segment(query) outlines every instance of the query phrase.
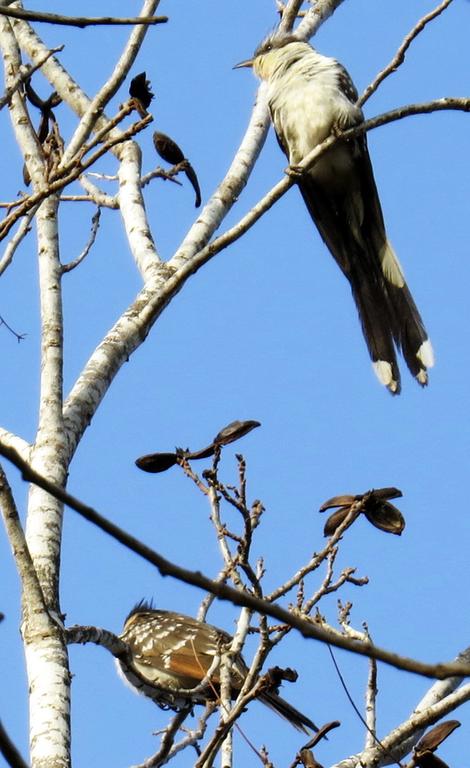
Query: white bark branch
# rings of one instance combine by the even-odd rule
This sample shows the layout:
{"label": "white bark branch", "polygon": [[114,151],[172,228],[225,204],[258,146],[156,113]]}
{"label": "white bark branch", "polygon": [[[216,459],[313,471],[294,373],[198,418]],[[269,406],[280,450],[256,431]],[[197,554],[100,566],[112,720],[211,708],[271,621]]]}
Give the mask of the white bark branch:
{"label": "white bark branch", "polygon": [[3,445],[14,449],[23,460],[29,463],[30,457],[31,445],[22,438],[11,432],[1,427],[0,428],[0,440]]}
{"label": "white bark branch", "polygon": [[[145,25],[139,25],[132,31],[122,54],[113,69],[111,76],[89,103],[85,111],[64,155],[63,164],[67,163],[81,148],[93,129],[98,118],[127,76],[134,61],[140,49],[148,29]],[[150,16],[159,4],[159,0],[145,0],[140,16]]]}
{"label": "white bark branch", "polygon": [[[62,169],[76,157],[92,130],[98,131],[106,128],[108,120],[103,114],[103,110],[126,76],[134,61],[147,30],[144,25],[135,28],[112,76],[92,101],[85,94],[54,57],[47,60],[41,69],[60,96],[75,112],[82,119],[64,154],[61,164]],[[135,142],[125,142],[112,150],[120,162],[120,207],[126,230],[130,238],[131,251],[143,278],[147,280],[155,274],[155,269],[158,258],[145,212],[145,207],[140,185],[141,165],[141,151]],[[26,22],[18,21],[14,25],[18,41],[34,62],[39,56],[44,57],[48,49]],[[158,4],[158,0],[146,0],[143,7],[144,16]],[[110,140],[118,140],[122,134],[118,128],[112,128],[106,138]]]}

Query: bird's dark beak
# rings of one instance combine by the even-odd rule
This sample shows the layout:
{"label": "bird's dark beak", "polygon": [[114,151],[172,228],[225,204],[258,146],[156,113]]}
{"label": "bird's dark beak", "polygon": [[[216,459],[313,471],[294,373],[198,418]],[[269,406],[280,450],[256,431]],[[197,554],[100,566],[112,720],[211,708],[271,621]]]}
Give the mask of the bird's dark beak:
{"label": "bird's dark beak", "polygon": [[253,59],[249,59],[241,62],[237,64],[233,67],[233,69],[242,68],[248,68],[252,67],[253,63]]}

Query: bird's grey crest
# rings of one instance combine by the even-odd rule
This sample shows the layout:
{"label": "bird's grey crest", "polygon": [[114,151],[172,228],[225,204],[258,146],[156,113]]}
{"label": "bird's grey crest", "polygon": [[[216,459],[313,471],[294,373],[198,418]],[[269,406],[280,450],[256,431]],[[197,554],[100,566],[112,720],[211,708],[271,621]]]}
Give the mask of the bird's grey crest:
{"label": "bird's grey crest", "polygon": [[293,42],[302,42],[294,34],[287,34],[281,35],[277,32],[271,32],[258,46],[255,51],[253,58],[266,53],[272,50],[279,49]]}

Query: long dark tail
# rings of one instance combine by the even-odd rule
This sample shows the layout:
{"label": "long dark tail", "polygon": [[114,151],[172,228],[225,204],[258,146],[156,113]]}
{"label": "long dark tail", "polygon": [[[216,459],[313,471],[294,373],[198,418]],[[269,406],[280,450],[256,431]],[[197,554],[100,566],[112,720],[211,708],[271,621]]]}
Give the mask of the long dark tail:
{"label": "long dark tail", "polygon": [[281,697],[274,693],[264,693],[259,699],[276,712],[290,723],[297,729],[307,734],[307,735],[312,731],[318,732],[318,727],[307,717]]}
{"label": "long dark tail", "polygon": [[411,373],[423,387],[428,383],[427,368],[433,365],[433,351],[421,317],[405,281],[400,265],[386,236],[382,212],[365,143],[351,155],[352,169],[342,177],[334,174],[334,161],[329,163],[326,158],[323,171],[317,175],[307,174],[299,180],[298,185],[310,213],[322,237],[339,266],[349,281],[358,311],[365,339],[375,372],[381,382],[394,394],[400,393],[400,377],[395,348],[400,349]]}

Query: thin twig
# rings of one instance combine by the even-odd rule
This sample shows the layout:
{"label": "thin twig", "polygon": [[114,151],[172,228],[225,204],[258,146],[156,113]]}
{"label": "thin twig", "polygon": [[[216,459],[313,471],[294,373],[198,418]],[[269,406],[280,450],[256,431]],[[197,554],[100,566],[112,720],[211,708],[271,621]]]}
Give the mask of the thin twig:
{"label": "thin twig", "polygon": [[88,174],[82,174],[79,178],[79,182],[86,192],[91,198],[94,203],[99,207],[105,207],[116,210],[120,208],[119,196],[117,195],[112,196],[102,191],[97,185],[93,183],[89,177],[94,174],[90,173]]}
{"label": "thin twig", "polygon": [[46,23],[84,28],[88,26],[105,25],[152,25],[165,23],[169,20],[167,16],[134,17],[80,17],[68,16],[44,12],[29,11],[25,9],[0,7],[0,15],[11,17],[27,21]]}
{"label": "thin twig", "polygon": [[184,707],[174,716],[169,724],[163,731],[160,748],[156,754],[146,760],[138,766],[132,768],[158,768],[166,763],[171,750],[174,744],[174,740],[178,731],[185,720],[191,712],[192,706]]}
{"label": "thin twig", "polygon": [[[282,18],[282,16],[283,16],[286,8],[286,4],[285,3],[280,1],[281,0],[276,0],[276,5],[278,12]],[[307,11],[303,10],[299,10],[297,13],[297,18],[302,18],[306,16]]]}
{"label": "thin twig", "polygon": [[101,213],[101,209],[98,207],[92,218],[92,225],[89,239],[84,248],[77,258],[62,266],[62,273],[66,273],[77,267],[86,257],[90,251],[96,239],[97,233],[98,231]]}
{"label": "thin twig", "polygon": [[330,553],[335,549],[336,545],[342,537],[345,532],[355,521],[361,513],[364,502],[364,498],[352,504],[347,516],[344,520],[337,528],[334,533],[329,539],[324,549],[318,553],[314,553],[309,563],[299,569],[293,577],[285,583],[266,596],[267,600],[272,601],[276,600],[288,593],[293,588],[299,584],[308,574],[319,568],[322,563],[330,557]]}
{"label": "thin twig", "polygon": [[412,42],[423,30],[428,23],[439,15],[450,5],[453,0],[444,0],[434,10],[422,17],[411,31],[407,34],[390,63],[380,72],[369,86],[365,90],[358,100],[356,105],[362,106],[377,89],[382,82],[391,74],[395,72],[405,59],[405,55]]}
{"label": "thin twig", "polygon": [[135,123],[128,129],[115,138],[109,140],[104,144],[86,160],[77,164],[75,159],[70,163],[71,170],[66,170],[64,176],[64,169],[60,170],[61,175],[57,178],[53,177],[53,179],[45,189],[41,189],[24,199],[16,209],[8,216],[3,221],[0,226],[0,240],[6,236],[16,221],[23,216],[33,207],[38,205],[45,199],[54,193],[61,190],[75,180],[88,168],[92,165],[112,148],[117,145],[126,141],[137,133],[143,130],[154,119],[150,114],[142,120]]}
{"label": "thin twig", "polygon": [[304,0],[292,0],[283,6],[281,17],[281,20],[279,26],[280,31],[283,32],[291,31],[294,23],[299,14],[300,7]]}
{"label": "thin twig", "polygon": [[[182,186],[182,182],[179,181],[175,176],[174,168],[167,171],[160,167],[157,167],[155,170],[148,173],[141,177],[141,184],[142,188],[149,184],[154,178],[161,178],[170,181],[175,184]],[[108,181],[111,177],[107,177]]]}
{"label": "thin twig", "polygon": [[370,734],[374,742],[383,752],[387,756],[391,757],[393,763],[396,763],[401,768],[402,768],[401,763],[395,759],[392,753],[387,750],[373,732],[370,730],[368,725],[354,701],[343,676],[339,668],[336,658],[330,645],[328,645],[328,650],[332,659],[334,666],[342,687],[354,711],[359,719],[363,724]]}
{"label": "thin twig", "polygon": [[[177,754],[185,749],[189,746],[194,746],[200,755],[200,753],[197,744],[203,737],[207,728],[208,720],[213,713],[216,707],[216,702],[207,702],[205,711],[199,719],[197,729],[181,729],[186,731],[187,736],[172,746],[166,759],[160,761],[159,765],[162,765],[169,761]],[[132,768],[149,768],[145,763],[139,766],[135,766]]]}
{"label": "thin twig", "polygon": [[0,722],[0,753],[2,754],[10,768],[29,768],[28,764],[25,761],[15,745],[10,738],[1,721]]}
{"label": "thin twig", "polygon": [[0,327],[5,326],[16,339],[18,343],[22,341],[26,336],[26,334],[20,334],[13,329],[6,321],[3,317],[3,316],[0,315]]}
{"label": "thin twig", "polygon": [[[91,195],[80,194],[76,195],[60,195],[60,202],[85,202],[90,203],[97,204],[96,196]],[[99,203],[100,208],[104,207],[116,210],[120,207],[119,206],[117,201],[114,197],[107,196],[107,200],[104,199],[104,194]]]}
{"label": "thin twig", "polygon": [[[207,613],[210,607],[216,598],[213,593],[208,593],[203,599],[200,604],[196,618],[200,621],[205,621],[206,619]],[[230,575],[235,564],[227,564],[222,568],[217,576],[214,580],[217,583],[226,583]]]}

